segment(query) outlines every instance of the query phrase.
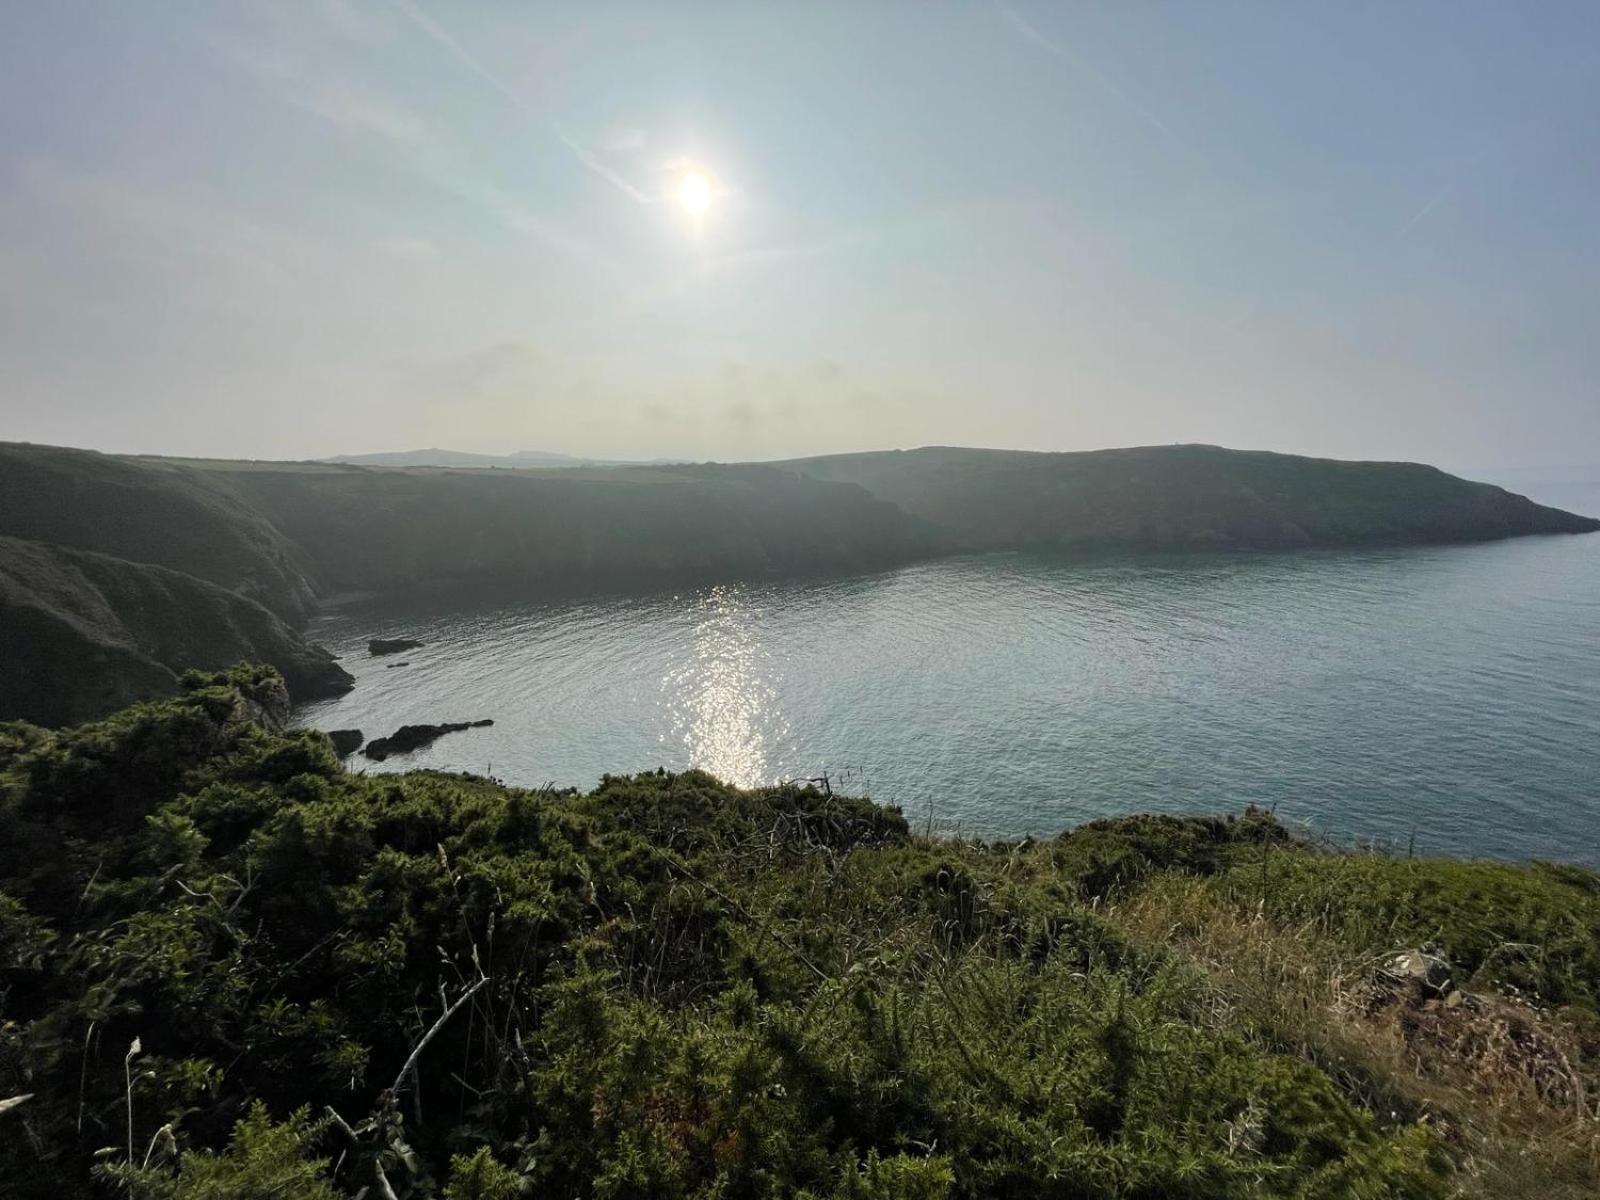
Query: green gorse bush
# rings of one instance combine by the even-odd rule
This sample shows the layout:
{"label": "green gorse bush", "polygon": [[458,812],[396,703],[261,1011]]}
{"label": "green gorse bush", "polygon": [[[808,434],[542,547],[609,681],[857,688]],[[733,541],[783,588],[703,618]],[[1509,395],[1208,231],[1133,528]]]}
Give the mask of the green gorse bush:
{"label": "green gorse bush", "polygon": [[[0,1180],[18,1198],[102,1192],[187,1200],[215,1197],[719,1197],[1447,1196],[1459,1158],[1427,1122],[1365,1108],[1317,1065],[1227,1033],[1207,1017],[1215,995],[1180,958],[1132,941],[1099,911],[1103,898],[1166,873],[1194,874],[1243,896],[1272,852],[1271,906],[1325,915],[1332,937],[1443,937],[1473,970],[1517,978],[1553,1000],[1593,1004],[1595,885],[1586,873],[1403,863],[1403,875],[1296,850],[1270,818],[1102,824],[1032,847],[918,840],[897,811],[801,787],[735,790],[699,772],[608,777],[591,793],[516,790],[473,776],[347,774],[317,731],[272,731],[249,719],[251,694],[276,683],[267,670],[189,677],[183,694],[71,730],[0,726],[0,1099],[28,1097],[0,1114]],[[1509,960],[1499,947],[1512,936],[1545,938],[1541,954]]]}

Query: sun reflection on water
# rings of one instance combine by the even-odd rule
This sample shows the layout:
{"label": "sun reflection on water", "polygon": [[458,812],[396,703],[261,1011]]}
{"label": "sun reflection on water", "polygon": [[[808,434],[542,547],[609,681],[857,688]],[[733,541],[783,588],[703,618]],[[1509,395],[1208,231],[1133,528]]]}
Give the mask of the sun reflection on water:
{"label": "sun reflection on water", "polygon": [[669,671],[663,682],[676,734],[682,738],[691,764],[737,786],[750,787],[770,781],[768,733],[776,717],[775,694],[764,670],[764,655],[757,628],[758,612],[750,604],[742,588],[718,586],[698,596],[691,652],[685,662]]}

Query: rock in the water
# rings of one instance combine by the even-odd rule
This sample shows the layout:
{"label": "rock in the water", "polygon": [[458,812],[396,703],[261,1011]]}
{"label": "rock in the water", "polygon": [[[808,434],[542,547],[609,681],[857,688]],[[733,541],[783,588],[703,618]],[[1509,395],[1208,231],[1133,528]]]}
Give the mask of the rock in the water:
{"label": "rock in the water", "polygon": [[483,719],[471,722],[408,725],[402,727],[389,737],[372,740],[362,751],[363,755],[375,761],[382,761],[393,754],[408,753],[428,744],[445,734],[473,728],[490,726],[494,723],[492,719]]}
{"label": "rock in the water", "polygon": [[369,653],[373,656],[378,656],[401,652],[411,649],[422,647],[423,643],[419,641],[401,638],[395,639],[388,639],[374,638],[369,641]]}
{"label": "rock in the water", "polygon": [[337,754],[340,758],[348,757],[361,747],[365,739],[361,729],[343,729],[326,732],[332,744]]}

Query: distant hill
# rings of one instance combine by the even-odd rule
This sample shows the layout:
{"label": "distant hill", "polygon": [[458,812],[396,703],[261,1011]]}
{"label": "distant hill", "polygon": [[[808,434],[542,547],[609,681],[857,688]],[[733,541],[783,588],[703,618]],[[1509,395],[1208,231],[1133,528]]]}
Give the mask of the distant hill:
{"label": "distant hill", "polygon": [[510,471],[339,468],[299,471],[219,466],[235,493],[297,546],[322,584],[337,590],[391,589],[449,581],[494,583],[544,593],[873,569],[925,556],[941,547],[940,535],[928,524],[856,486],[813,479],[772,466],[690,466]]}
{"label": "distant hill", "polygon": [[1400,544],[1475,541],[1532,534],[1589,532],[1600,529],[1600,520],[1549,508],[1490,484],[1469,482],[1424,464],[1330,460],[1202,445],[1178,445],[1070,453],[1043,453],[942,447],[809,458],[782,464],[810,478],[855,484],[934,524],[966,549],[1046,544],[1146,548],[1289,548],[1314,545]]}
{"label": "distant hill", "polygon": [[627,460],[592,459],[545,451],[521,451],[506,455],[494,455],[430,448],[418,450],[336,456],[318,461],[350,465],[406,467],[483,468],[527,469],[532,468],[563,468],[660,464],[671,460],[658,459],[643,463]]}
{"label": "distant hill", "polygon": [[[1600,529],[1600,520],[1545,507],[1513,493],[1416,464],[1345,462],[1199,446],[1168,446],[1069,454],[942,448],[810,458],[783,463],[480,469],[430,465],[362,465],[136,458],[41,446],[0,444],[0,562],[13,614],[0,662],[13,684],[0,694],[0,719],[30,713],[96,714],[174,684],[176,670],[256,657],[281,666],[296,700],[325,685],[316,651],[296,636],[321,595],[449,584],[535,595],[874,570],[948,552],[1041,545],[1143,549],[1255,548],[1451,542]],[[68,689],[46,704],[32,690]]]}

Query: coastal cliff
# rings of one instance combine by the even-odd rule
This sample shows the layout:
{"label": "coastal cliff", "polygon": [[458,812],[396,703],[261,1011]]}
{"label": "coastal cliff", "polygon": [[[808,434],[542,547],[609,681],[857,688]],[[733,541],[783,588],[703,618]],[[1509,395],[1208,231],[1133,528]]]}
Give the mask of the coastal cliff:
{"label": "coastal cliff", "polygon": [[265,662],[281,672],[296,702],[349,690],[351,678],[326,652],[305,643],[288,625],[254,600],[169,568],[0,536],[0,715],[0,719],[20,718],[48,726],[86,720],[139,700],[172,693],[185,669],[217,669],[242,660]]}
{"label": "coastal cliff", "polygon": [[448,581],[492,583],[533,594],[658,586],[882,569],[938,552],[942,537],[927,522],[851,483],[823,482],[764,465],[538,470],[397,469],[323,466],[299,471],[218,465],[233,491],[301,549],[319,581],[339,590],[392,590]]}
{"label": "coastal cliff", "polygon": [[225,478],[197,470],[179,460],[123,457],[76,449],[0,442],[0,535],[104,554],[128,561],[168,567],[252,599],[294,626],[302,623],[314,608],[316,591],[300,552],[277,528],[240,498]]}
{"label": "coastal cliff", "polygon": [[[337,685],[341,673],[297,636],[321,595],[448,585],[536,596],[881,570],[945,553],[1042,545],[1133,549],[1264,549],[1467,541],[1600,530],[1600,521],[1542,506],[1509,492],[1416,464],[1343,462],[1191,445],[1061,454],[942,448],[837,456],[773,464],[715,464],[553,469],[449,469],[123,457],[49,447],[0,443],[0,538],[0,564],[13,594],[7,691],[0,693],[0,715],[64,720],[97,715],[129,700],[170,690],[176,671],[257,656],[284,669],[297,700]],[[40,545],[109,556],[122,565],[59,556],[47,571]],[[64,572],[75,582],[52,589],[35,585]]]}
{"label": "coastal cliff", "polygon": [[1176,445],[1071,453],[1046,453],[942,447],[810,458],[784,464],[809,478],[853,483],[934,525],[965,549],[1043,545],[1178,549],[1290,549],[1299,547],[1470,542],[1539,534],[1595,532],[1600,520],[1547,507],[1490,484],[1472,482],[1417,463],[1341,461],[1200,445]]}

